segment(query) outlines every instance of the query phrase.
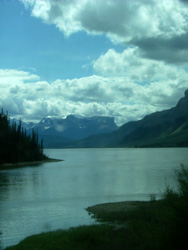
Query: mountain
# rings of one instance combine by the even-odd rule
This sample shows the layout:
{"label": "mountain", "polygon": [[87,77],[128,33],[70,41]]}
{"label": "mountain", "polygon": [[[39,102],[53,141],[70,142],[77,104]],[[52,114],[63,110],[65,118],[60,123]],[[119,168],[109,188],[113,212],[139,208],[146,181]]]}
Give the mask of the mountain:
{"label": "mountain", "polygon": [[180,99],[176,106],[170,109],[158,112],[153,113],[144,117],[142,120],[129,122],[120,127],[118,130],[111,133],[98,135],[99,136],[92,136],[83,140],[78,141],[71,144],[70,145],[77,147],[171,147],[188,146],[188,90],[186,90],[184,97]]}
{"label": "mountain", "polygon": [[118,129],[118,128],[114,121],[114,117],[102,117],[98,116],[94,117],[81,117],[72,115],[68,115],[65,119],[59,118],[46,118],[42,119],[39,123],[35,124],[36,123],[23,123],[23,126],[26,128],[28,133],[31,133],[32,129],[37,130],[39,135],[39,139],[44,138],[44,147],[64,147],[74,140],[80,140],[89,136],[104,133],[108,133]]}

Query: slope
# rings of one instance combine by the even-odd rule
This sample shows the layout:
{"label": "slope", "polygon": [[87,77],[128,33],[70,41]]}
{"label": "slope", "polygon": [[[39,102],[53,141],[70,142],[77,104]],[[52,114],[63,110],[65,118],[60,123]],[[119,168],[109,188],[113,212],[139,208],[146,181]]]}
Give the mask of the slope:
{"label": "slope", "polygon": [[170,109],[158,112],[153,113],[144,117],[142,120],[129,122],[120,127],[118,130],[111,133],[96,135],[98,136],[92,136],[82,140],[71,143],[66,146],[71,147],[175,147],[188,146],[188,90],[186,90],[184,97],[180,99],[176,106]]}

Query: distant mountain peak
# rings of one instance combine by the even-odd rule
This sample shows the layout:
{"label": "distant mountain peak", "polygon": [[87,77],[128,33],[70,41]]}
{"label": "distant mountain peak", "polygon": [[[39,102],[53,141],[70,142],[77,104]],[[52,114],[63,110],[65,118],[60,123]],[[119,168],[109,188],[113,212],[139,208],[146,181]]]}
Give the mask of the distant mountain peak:
{"label": "distant mountain peak", "polygon": [[184,116],[186,115],[187,117],[188,113],[188,88],[184,93],[184,97],[181,98],[177,104],[177,106],[173,108],[176,109],[179,114],[180,112],[180,115]]}
{"label": "distant mountain peak", "polygon": [[188,99],[188,89],[187,89],[184,94],[186,99]]}
{"label": "distant mountain peak", "polygon": [[[43,118],[39,123],[33,124],[32,128],[27,126],[27,124],[24,125],[30,133],[31,129],[35,129],[39,132],[39,137],[44,138],[44,146],[50,147],[50,145],[57,147],[57,141],[59,146],[63,144],[63,140],[77,140],[82,139],[89,136],[98,134],[111,132],[117,130],[118,128],[114,121],[114,117],[102,117],[98,116],[94,117],[86,117],[74,115],[68,115],[66,118],[48,117]],[[54,145],[51,144],[52,140]],[[62,139],[62,144],[61,142]]]}

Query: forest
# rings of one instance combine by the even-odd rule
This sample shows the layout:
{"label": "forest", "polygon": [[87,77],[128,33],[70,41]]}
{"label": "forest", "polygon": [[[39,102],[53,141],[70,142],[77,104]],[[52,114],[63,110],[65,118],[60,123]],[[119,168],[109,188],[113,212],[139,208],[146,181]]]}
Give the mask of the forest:
{"label": "forest", "polygon": [[43,150],[43,141],[39,142],[38,138],[38,134],[37,132],[33,130],[31,134],[27,134],[26,129],[23,129],[21,119],[18,125],[16,122],[11,123],[11,122],[8,112],[6,115],[3,110],[1,110],[0,117],[0,164],[9,163],[18,163],[23,162],[40,161],[45,160],[48,158],[44,155]]}

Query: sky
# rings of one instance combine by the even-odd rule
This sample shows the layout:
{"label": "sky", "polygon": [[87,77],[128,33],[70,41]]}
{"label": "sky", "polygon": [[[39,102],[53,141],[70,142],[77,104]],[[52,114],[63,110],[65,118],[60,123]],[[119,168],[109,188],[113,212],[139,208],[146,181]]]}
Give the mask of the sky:
{"label": "sky", "polygon": [[0,0],[0,105],[11,117],[20,118],[24,121],[38,121],[45,117],[65,117],[71,114],[89,117],[96,116],[111,116],[119,126],[129,121],[142,119],[145,115],[175,106],[180,98],[184,96],[184,92],[188,87],[188,0],[62,0]]}

